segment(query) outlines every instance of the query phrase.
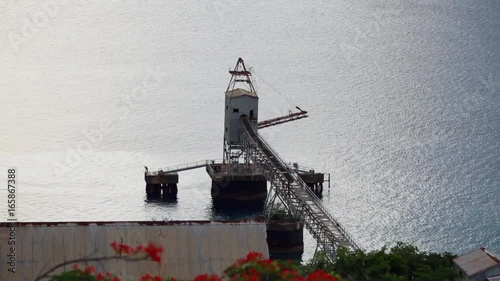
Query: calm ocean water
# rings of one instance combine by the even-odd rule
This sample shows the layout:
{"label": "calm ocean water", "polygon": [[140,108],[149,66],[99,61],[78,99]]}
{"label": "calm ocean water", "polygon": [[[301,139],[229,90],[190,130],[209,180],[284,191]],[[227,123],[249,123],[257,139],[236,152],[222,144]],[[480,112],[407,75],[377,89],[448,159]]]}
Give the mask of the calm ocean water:
{"label": "calm ocean water", "polygon": [[[214,212],[210,196],[210,179],[202,169],[181,173],[177,203],[145,202],[143,165],[152,169],[206,159],[221,159],[222,152],[224,92],[230,77],[227,72],[241,56],[253,70],[260,101],[260,119],[266,119],[285,114],[297,105],[311,113],[309,118],[260,131],[285,160],[331,173],[331,189],[325,192],[324,203],[347,229],[363,249],[374,249],[400,241],[412,242],[424,250],[460,253],[482,246],[500,252],[500,1],[381,1],[367,3],[362,1],[283,1],[265,2],[216,0],[212,3],[139,1],[74,1],[42,5],[35,1],[5,1],[0,4],[0,137],[0,174],[3,182],[8,166],[18,168],[18,219],[24,221],[214,219],[243,215]],[[309,257],[315,249],[314,239],[307,235],[305,257]],[[0,200],[0,218],[6,219],[6,200]],[[6,197],[6,191],[1,187],[0,196]]]}

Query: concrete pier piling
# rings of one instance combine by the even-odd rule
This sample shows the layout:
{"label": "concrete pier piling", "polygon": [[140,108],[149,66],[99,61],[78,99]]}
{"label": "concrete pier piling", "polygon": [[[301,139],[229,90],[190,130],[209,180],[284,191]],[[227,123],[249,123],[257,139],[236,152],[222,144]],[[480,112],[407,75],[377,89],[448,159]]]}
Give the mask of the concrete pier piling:
{"label": "concrete pier piling", "polygon": [[213,199],[217,199],[242,203],[263,202],[267,196],[267,181],[254,164],[235,164],[231,165],[223,163],[216,163],[207,165],[207,172],[212,180],[211,194]]}
{"label": "concrete pier piling", "polygon": [[322,197],[323,188],[323,184],[325,181],[325,174],[321,173],[318,173],[313,170],[308,170],[310,171],[298,171],[298,174],[300,177],[308,186],[318,197]]}
{"label": "concrete pier piling", "polygon": [[266,223],[267,239],[267,243],[271,257],[285,255],[300,255],[304,252],[303,233],[303,224],[298,220],[291,218],[288,219],[272,218]]}
{"label": "concrete pier piling", "polygon": [[166,197],[171,198],[176,196],[178,191],[177,184],[173,183],[162,184],[162,191],[163,197]]}
{"label": "concrete pier piling", "polygon": [[151,171],[145,172],[146,189],[146,193],[148,197],[157,198],[163,197],[164,198],[176,198],[178,190],[177,184],[178,182],[178,173],[170,173],[166,172],[159,170],[161,171]]}
{"label": "concrete pier piling", "polygon": [[[309,230],[331,259],[335,259],[336,247],[331,247],[332,243],[341,245],[351,250],[359,248],[347,233],[321,203],[324,182],[328,182],[330,188],[330,173],[317,173],[312,169],[300,166],[296,163],[286,163],[259,133],[260,129],[307,117],[307,112],[296,106],[299,112],[259,122],[258,113],[259,98],[252,82],[251,72],[246,68],[243,60],[239,58],[234,70],[230,70],[231,79],[225,93],[224,120],[223,157],[221,161],[213,160],[206,160],[165,168],[168,172],[149,172],[145,165],[146,193],[150,196],[169,198],[176,198],[178,178],[177,172],[205,167],[211,179],[211,192],[214,215],[221,210],[229,209],[231,214],[235,214],[237,210],[270,207],[264,210],[266,220],[271,215],[277,199],[285,206],[289,213],[285,216],[271,217],[267,223],[267,233],[269,248],[272,253],[294,254],[303,252],[303,230],[304,226]],[[267,182],[273,195],[268,198]],[[245,87],[239,87],[243,83]]]}

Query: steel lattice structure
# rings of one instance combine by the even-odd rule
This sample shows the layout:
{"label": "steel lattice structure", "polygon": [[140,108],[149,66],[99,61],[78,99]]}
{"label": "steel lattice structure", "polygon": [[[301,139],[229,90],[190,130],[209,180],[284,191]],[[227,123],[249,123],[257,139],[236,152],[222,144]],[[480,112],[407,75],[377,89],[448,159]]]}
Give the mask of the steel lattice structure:
{"label": "steel lattice structure", "polygon": [[246,163],[252,162],[256,164],[270,183],[273,192],[269,194],[268,201],[266,205],[265,215],[269,217],[272,213],[273,201],[278,197],[293,217],[301,221],[307,229],[312,235],[331,260],[336,260],[337,254],[337,250],[343,247],[350,251],[354,251],[360,249],[348,233],[323,205],[321,201],[299,176],[296,171],[290,168],[258,133],[256,126],[252,124],[246,116],[241,116],[243,146],[246,153]]}

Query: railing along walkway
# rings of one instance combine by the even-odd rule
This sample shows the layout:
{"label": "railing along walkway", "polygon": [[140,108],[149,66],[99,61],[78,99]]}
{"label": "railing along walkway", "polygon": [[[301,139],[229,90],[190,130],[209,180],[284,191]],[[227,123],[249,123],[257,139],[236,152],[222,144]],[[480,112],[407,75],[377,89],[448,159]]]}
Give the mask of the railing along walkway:
{"label": "railing along walkway", "polygon": [[255,126],[251,124],[247,117],[242,117],[243,132],[242,133],[246,148],[253,151],[248,154],[252,155],[254,163],[259,163],[267,180],[271,183],[272,188],[294,217],[300,220],[321,246],[330,259],[336,260],[336,253],[339,248],[343,247],[350,251],[355,251],[358,247],[352,238],[340,224],[328,211],[323,205],[320,200],[308,187],[295,171],[288,166],[262,137],[258,134]]}
{"label": "railing along walkway", "polygon": [[146,174],[149,175],[156,175],[160,173],[171,173],[178,172],[205,167],[210,164],[217,163],[221,163],[221,161],[219,160],[202,160],[200,161],[187,163],[169,167],[161,168],[155,171],[147,171]]}

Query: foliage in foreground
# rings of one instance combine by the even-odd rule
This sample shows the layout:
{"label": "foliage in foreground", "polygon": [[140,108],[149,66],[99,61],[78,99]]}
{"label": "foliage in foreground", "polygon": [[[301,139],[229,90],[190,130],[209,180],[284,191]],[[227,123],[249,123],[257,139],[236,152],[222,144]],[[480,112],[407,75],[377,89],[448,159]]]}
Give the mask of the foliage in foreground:
{"label": "foliage in foreground", "polygon": [[[225,279],[233,281],[284,280],[289,281],[340,281],[341,279],[320,269],[309,272],[307,275],[301,275],[297,269],[297,264],[290,261],[283,262],[264,258],[262,254],[255,252],[251,252],[245,258],[239,259],[232,265],[225,270],[223,276],[204,274],[195,277],[192,281],[221,281]],[[115,242],[110,245],[114,250],[116,255],[104,257],[90,258],[84,258],[62,263],[55,266],[39,276],[35,281],[45,280],[56,281],[120,281],[119,277],[109,272],[97,272],[93,266],[87,266],[82,270],[77,263],[99,262],[107,260],[119,259],[130,262],[144,260],[150,260],[161,263],[161,253],[163,253],[163,247],[158,247],[151,243],[146,247],[140,245],[133,247],[123,244],[118,244]],[[175,281],[174,278],[146,274],[141,277],[139,281]],[[56,274],[52,273],[60,268],[70,264],[74,264],[72,270]]]}
{"label": "foliage in foreground", "polygon": [[366,253],[360,250],[353,253],[349,253],[344,250],[338,251],[338,261],[334,264],[330,264],[323,262],[330,269],[338,273],[348,281],[352,280],[361,281],[369,280],[398,281],[433,281],[454,280],[455,274],[452,264],[452,259],[455,257],[450,253],[439,254],[422,252],[416,247],[406,243],[398,242],[394,247],[389,250],[385,247],[381,249]]}
{"label": "foliage in foreground", "polygon": [[[442,254],[421,252],[414,246],[400,242],[389,250],[385,247],[379,250],[366,253],[360,250],[350,254],[344,250],[339,250],[336,263],[331,263],[322,252],[317,253],[310,263],[302,265],[298,262],[265,259],[262,254],[254,252],[249,253],[246,257],[238,260],[224,271],[223,276],[205,274],[197,276],[192,281],[220,281],[224,280],[239,281],[257,281],[261,280],[272,281],[276,280],[299,281],[366,281],[370,280],[385,281],[433,281],[452,280],[455,276],[452,266],[453,256],[449,253]],[[117,254],[113,256],[79,259],[59,264],[38,277],[35,281],[46,279],[50,281],[121,281],[118,277],[108,272],[96,272],[92,265],[80,270],[78,263],[98,262],[106,260],[117,259],[128,261],[150,260],[160,263],[163,249],[150,243],[146,248],[140,245],[133,247],[115,242],[110,245]],[[175,278],[156,276],[146,274],[138,281],[175,281]],[[73,269],[59,274],[53,274],[57,269],[73,263]]]}

